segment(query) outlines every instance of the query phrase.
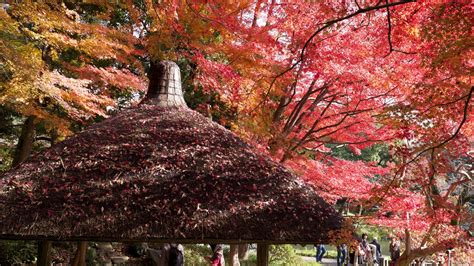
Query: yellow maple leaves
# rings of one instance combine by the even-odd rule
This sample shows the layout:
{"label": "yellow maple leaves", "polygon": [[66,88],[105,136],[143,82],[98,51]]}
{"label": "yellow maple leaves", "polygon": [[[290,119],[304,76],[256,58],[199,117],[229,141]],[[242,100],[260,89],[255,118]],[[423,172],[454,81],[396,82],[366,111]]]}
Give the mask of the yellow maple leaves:
{"label": "yellow maple leaves", "polygon": [[63,133],[67,132],[71,121],[82,121],[98,116],[106,116],[105,109],[116,104],[107,92],[106,88],[95,90],[97,79],[80,79],[83,73],[87,74],[89,69],[95,69],[90,64],[103,60],[128,67],[130,69],[100,68],[95,70],[106,74],[108,80],[117,80],[118,87],[124,82],[125,87],[132,85],[141,90],[144,82],[138,77],[143,74],[143,67],[136,57],[139,53],[136,48],[139,41],[132,35],[127,32],[122,32],[98,23],[86,23],[80,19],[79,14],[67,8],[64,4],[38,1],[10,5],[7,10],[0,9],[0,103],[24,115],[34,115],[57,128]]}

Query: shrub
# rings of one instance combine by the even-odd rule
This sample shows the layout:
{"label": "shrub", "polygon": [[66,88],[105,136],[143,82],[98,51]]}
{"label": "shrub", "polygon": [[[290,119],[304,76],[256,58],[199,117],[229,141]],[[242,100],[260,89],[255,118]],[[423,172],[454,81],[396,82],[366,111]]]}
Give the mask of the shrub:
{"label": "shrub", "polygon": [[37,246],[34,242],[28,241],[0,241],[0,265],[10,265],[22,263],[31,263],[36,261],[37,250]]}
{"label": "shrub", "polygon": [[302,263],[301,259],[300,258],[296,253],[292,245],[272,245],[270,246],[269,255],[269,263],[272,265],[301,265]]}
{"label": "shrub", "polygon": [[183,245],[184,247],[184,252],[185,264],[188,265],[192,266],[209,265],[209,262],[205,260],[205,256],[211,256],[212,254],[210,247],[207,245],[193,245],[189,244],[191,245]]}

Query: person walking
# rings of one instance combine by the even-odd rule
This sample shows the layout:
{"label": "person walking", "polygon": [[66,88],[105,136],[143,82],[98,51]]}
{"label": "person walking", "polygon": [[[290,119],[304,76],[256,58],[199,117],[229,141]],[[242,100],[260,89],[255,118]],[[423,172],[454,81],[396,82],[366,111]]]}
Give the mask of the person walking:
{"label": "person walking", "polygon": [[345,244],[341,244],[337,246],[337,266],[344,266],[346,262],[347,252],[347,245]]}
{"label": "person walking", "polygon": [[361,250],[363,250],[364,255],[363,258],[364,263],[365,263],[370,266],[372,266],[374,263],[374,259],[372,249],[368,241],[368,237],[366,233],[362,234],[362,240],[360,244]]}
{"label": "person walking", "polygon": [[381,247],[376,238],[374,237],[371,243],[370,244],[375,247],[374,258],[374,262],[380,265],[382,255],[381,251]]}
{"label": "person walking", "polygon": [[170,244],[168,252],[168,266],[183,266],[184,264],[184,249],[182,245],[180,244]]}
{"label": "person walking", "polygon": [[391,260],[390,265],[395,265],[396,262],[400,256],[400,244],[396,238],[397,237],[392,237],[391,240],[389,247]]}
{"label": "person walking", "polygon": [[223,249],[222,245],[218,244],[214,246],[214,253],[212,257],[208,257],[206,258],[210,261],[210,265],[213,266],[225,266],[225,262],[224,258]]}
{"label": "person walking", "polygon": [[326,252],[325,246],[322,244],[317,244],[316,246],[315,244],[316,250],[316,262],[321,262]]}
{"label": "person walking", "polygon": [[364,265],[364,263],[363,259],[365,255],[364,251],[361,248],[361,243],[360,245],[361,240],[359,238],[353,243],[351,243],[349,253],[349,265],[355,265],[353,266],[360,265]]}

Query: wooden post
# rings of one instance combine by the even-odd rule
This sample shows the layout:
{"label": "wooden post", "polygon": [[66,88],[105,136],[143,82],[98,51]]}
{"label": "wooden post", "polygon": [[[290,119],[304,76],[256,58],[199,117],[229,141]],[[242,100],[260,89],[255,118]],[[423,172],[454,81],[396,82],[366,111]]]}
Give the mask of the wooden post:
{"label": "wooden post", "polygon": [[249,248],[247,243],[243,244],[239,244],[239,249],[238,251],[239,255],[239,259],[242,260],[248,260],[249,254]]}
{"label": "wooden post", "polygon": [[76,253],[74,258],[71,264],[74,266],[86,266],[86,260],[87,246],[88,242],[86,241],[80,241],[82,242],[78,242]]}
{"label": "wooden post", "polygon": [[51,257],[52,241],[42,241],[38,242],[38,251],[37,266],[50,266],[51,264]]}
{"label": "wooden post", "polygon": [[269,264],[269,245],[267,244],[263,244],[257,244],[257,266],[268,266]]}
{"label": "wooden post", "polygon": [[229,265],[232,266],[240,266],[239,255],[239,245],[237,244],[232,244],[230,245],[229,260]]}

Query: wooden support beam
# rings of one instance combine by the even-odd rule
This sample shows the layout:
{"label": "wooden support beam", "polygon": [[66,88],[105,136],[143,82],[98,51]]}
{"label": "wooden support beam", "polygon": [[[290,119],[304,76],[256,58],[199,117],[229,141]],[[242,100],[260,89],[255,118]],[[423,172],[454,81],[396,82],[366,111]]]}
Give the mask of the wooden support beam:
{"label": "wooden support beam", "polygon": [[50,266],[51,264],[51,257],[52,241],[39,241],[38,244],[38,251],[37,266]]}
{"label": "wooden support beam", "polygon": [[263,244],[257,244],[257,266],[268,266],[269,264],[269,245],[267,244]]}
{"label": "wooden support beam", "polygon": [[88,242],[86,241],[80,241],[82,242],[78,242],[76,253],[74,258],[71,264],[74,266],[86,266],[86,258],[87,248]]}

